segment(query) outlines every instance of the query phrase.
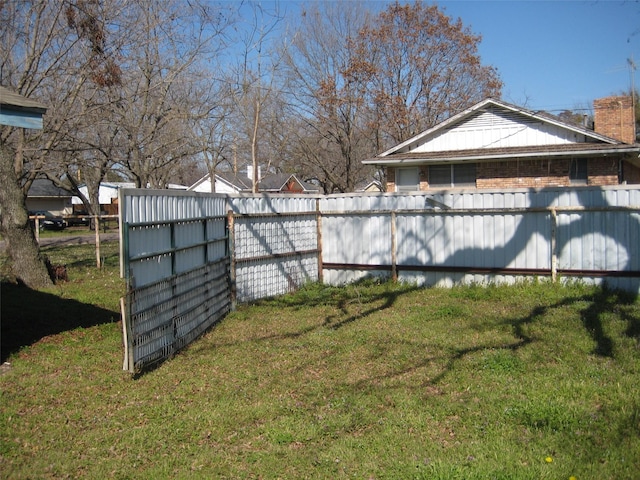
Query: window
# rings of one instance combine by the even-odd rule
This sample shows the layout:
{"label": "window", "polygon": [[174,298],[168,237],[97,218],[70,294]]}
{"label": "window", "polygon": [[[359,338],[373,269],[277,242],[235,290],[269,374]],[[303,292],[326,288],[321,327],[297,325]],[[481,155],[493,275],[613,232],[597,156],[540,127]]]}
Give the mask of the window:
{"label": "window", "polygon": [[462,187],[467,186],[476,187],[476,163],[467,163],[465,164],[435,165],[429,167],[429,181],[430,187]]}
{"label": "window", "polygon": [[396,170],[396,192],[411,192],[420,190],[419,185],[419,175],[418,168],[400,168]]}
{"label": "window", "polygon": [[572,159],[570,164],[569,177],[571,184],[581,184],[586,185],[588,181],[587,166],[587,159]]}

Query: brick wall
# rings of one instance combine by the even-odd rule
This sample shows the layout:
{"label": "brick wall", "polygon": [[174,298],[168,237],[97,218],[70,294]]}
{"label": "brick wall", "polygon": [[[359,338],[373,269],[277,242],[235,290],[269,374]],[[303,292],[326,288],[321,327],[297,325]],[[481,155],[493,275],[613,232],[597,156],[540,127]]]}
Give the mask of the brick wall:
{"label": "brick wall", "polygon": [[629,96],[614,96],[594,100],[594,130],[598,133],[608,136],[629,144],[635,143],[635,119],[632,98]]}
{"label": "brick wall", "polygon": [[[492,162],[478,163],[476,171],[476,187],[484,189],[517,188],[537,188],[571,186],[569,174],[571,159],[551,159],[527,160],[513,160],[501,162]],[[618,172],[618,159],[607,157],[605,158],[592,158],[588,160],[587,169],[588,179],[587,184],[591,186],[618,185],[619,181]],[[428,178],[428,168],[422,166],[419,170],[420,180],[420,190],[425,191],[429,189]],[[387,191],[391,192],[395,191],[395,168],[389,167],[387,171]],[[636,168],[636,174],[640,174]]]}

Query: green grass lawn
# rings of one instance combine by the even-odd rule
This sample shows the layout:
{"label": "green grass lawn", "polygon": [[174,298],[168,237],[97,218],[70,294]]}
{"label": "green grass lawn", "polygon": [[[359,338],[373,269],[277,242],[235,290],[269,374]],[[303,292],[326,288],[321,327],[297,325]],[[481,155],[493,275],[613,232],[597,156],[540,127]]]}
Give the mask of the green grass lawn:
{"label": "green grass lawn", "polygon": [[[122,371],[122,343],[118,301],[124,290],[117,272],[117,248],[105,251],[105,268],[96,271],[90,245],[44,250],[54,263],[67,263],[69,282],[38,293],[2,284],[2,342],[8,342],[10,368],[0,375],[0,473],[1,478],[164,478],[557,479],[636,479],[640,468],[640,300],[580,285],[562,287],[543,282],[506,287],[462,287],[450,289],[419,289],[406,285],[386,283],[332,288],[313,285],[292,295],[240,307],[185,351],[137,379]],[[47,305],[56,309],[48,318]]]}

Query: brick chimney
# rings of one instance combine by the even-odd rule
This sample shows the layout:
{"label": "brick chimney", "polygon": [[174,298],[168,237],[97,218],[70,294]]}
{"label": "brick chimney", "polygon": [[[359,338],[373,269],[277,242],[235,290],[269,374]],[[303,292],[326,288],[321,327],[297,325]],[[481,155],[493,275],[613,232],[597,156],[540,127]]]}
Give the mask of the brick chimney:
{"label": "brick chimney", "polygon": [[594,128],[595,132],[621,141],[625,143],[631,144],[635,143],[636,136],[635,127],[635,118],[632,97],[628,96],[613,96],[594,100]]}

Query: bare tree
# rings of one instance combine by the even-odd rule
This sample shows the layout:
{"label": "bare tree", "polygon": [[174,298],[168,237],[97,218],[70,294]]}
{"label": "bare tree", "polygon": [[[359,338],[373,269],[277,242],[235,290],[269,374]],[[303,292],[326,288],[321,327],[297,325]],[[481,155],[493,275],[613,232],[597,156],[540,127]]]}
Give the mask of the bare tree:
{"label": "bare tree", "polygon": [[[212,107],[215,85],[203,81],[209,74],[202,64],[214,58],[222,44],[218,41],[230,18],[223,10],[234,7],[193,0],[169,0],[162,2],[147,0],[65,0],[58,2],[43,0],[8,0],[0,3],[0,63],[2,84],[25,96],[38,100],[48,107],[44,129],[40,134],[26,133],[4,127],[0,133],[2,171],[14,171],[14,179],[10,181],[21,193],[0,198],[3,215],[3,233],[8,237],[7,228],[28,228],[25,206],[26,193],[36,176],[45,176],[81,196],[78,186],[81,181],[89,186],[89,197],[82,200],[96,213],[98,185],[114,168],[135,179],[138,185],[161,187],[192,169],[198,154],[193,132],[194,121],[205,118]],[[37,246],[33,240],[30,252],[24,255],[25,242],[13,242],[8,252],[16,258],[37,257]],[[21,278],[29,268],[17,265],[17,277]],[[10,211],[19,213],[10,221],[6,221]]]}
{"label": "bare tree", "polygon": [[400,142],[438,123],[488,96],[499,96],[502,84],[495,69],[481,64],[477,49],[481,37],[472,33],[459,19],[454,21],[435,5],[428,6],[416,0],[413,4],[402,5],[397,2],[391,4],[370,24],[361,30],[357,38],[350,72],[356,80],[365,84],[368,100],[373,110],[373,118],[381,136],[380,142],[383,149]]}
{"label": "bare tree", "polygon": [[60,157],[59,153],[77,148],[71,138],[81,129],[83,118],[82,99],[88,84],[117,82],[117,69],[106,47],[107,32],[102,16],[104,12],[95,1],[85,0],[58,2],[9,0],[0,4],[0,64],[3,84],[25,96],[39,100],[48,107],[44,128],[40,134],[28,134],[12,127],[3,128],[0,134],[0,143],[3,153],[0,159],[1,169],[4,173],[12,172],[11,176],[3,176],[3,188],[14,193],[0,198],[2,213],[2,233],[9,240],[7,248],[15,276],[30,286],[37,287],[47,283],[45,266],[40,256],[33,234],[15,242],[21,231],[26,232],[29,228],[25,204],[26,193],[36,177],[46,175],[53,176],[52,161]]}
{"label": "bare tree", "polygon": [[361,3],[356,2],[314,3],[310,8],[303,11],[289,48],[285,53],[291,101],[292,118],[297,118],[299,122],[293,132],[298,149],[296,160],[303,176],[320,184],[326,193],[352,191],[356,185],[370,176],[371,170],[362,166],[361,160],[375,152],[366,120],[363,85],[351,73],[354,56],[353,40],[368,21],[369,15]]}
{"label": "bare tree", "polygon": [[138,187],[164,188],[176,175],[176,170],[181,165],[194,163],[201,148],[194,135],[194,123],[207,120],[215,105],[215,84],[207,81],[209,73],[202,63],[213,58],[222,47],[221,35],[229,23],[227,15],[215,15],[210,4],[197,2],[138,0],[130,12],[132,25],[139,26],[125,57],[123,72],[123,87],[116,102],[115,120],[123,130],[124,151],[121,163]]}
{"label": "bare tree", "polygon": [[277,83],[280,60],[273,46],[278,25],[283,20],[277,4],[274,9],[266,9],[259,3],[248,2],[245,7],[251,11],[251,18],[243,20],[244,25],[238,40],[239,59],[232,64],[227,81],[230,86],[231,97],[233,102],[234,134],[232,144],[241,162],[252,166],[252,191],[257,193],[260,172],[263,168],[265,173],[271,169],[274,158],[267,153],[269,144],[264,135],[266,123],[273,125],[270,113],[275,111],[273,105],[279,102],[281,90]]}

